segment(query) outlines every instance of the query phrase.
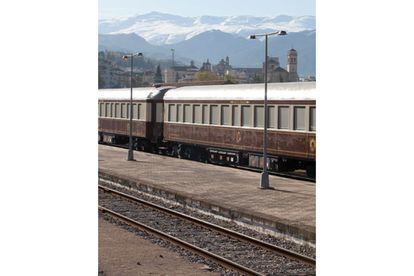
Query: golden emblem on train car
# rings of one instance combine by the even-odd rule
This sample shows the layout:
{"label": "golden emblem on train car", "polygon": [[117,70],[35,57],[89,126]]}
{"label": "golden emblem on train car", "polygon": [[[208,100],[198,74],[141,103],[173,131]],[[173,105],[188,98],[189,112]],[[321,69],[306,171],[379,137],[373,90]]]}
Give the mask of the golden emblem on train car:
{"label": "golden emblem on train car", "polygon": [[238,130],[236,133],[236,141],[238,144],[241,140],[241,132]]}
{"label": "golden emblem on train car", "polygon": [[311,152],[315,152],[316,148],[316,143],[315,138],[311,138],[309,142],[309,147]]}

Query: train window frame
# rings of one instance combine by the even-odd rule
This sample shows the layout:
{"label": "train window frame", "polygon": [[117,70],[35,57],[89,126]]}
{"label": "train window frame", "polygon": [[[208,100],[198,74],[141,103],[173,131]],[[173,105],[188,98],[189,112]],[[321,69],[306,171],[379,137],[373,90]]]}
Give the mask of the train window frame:
{"label": "train window frame", "polygon": [[208,126],[210,118],[209,117],[210,112],[209,105],[207,104],[203,104],[202,107],[202,124],[207,124]]}
{"label": "train window frame", "polygon": [[[277,114],[276,107],[274,105],[270,105],[269,107],[268,105],[268,125],[267,127],[272,129],[276,129],[277,127]],[[272,109],[272,113],[271,111]],[[272,123],[273,121],[273,125]]]}
{"label": "train window frame", "polygon": [[[220,125],[220,106],[217,104],[211,104],[210,107],[209,118],[210,116],[209,121],[210,125]],[[212,110],[216,108],[217,108],[216,112],[213,111],[215,110]],[[213,121],[214,119],[214,123]],[[216,116],[213,116],[214,115]]]}
{"label": "train window frame", "polygon": [[177,118],[176,122],[178,122],[182,123],[183,121],[183,111],[182,104],[177,104],[176,107],[176,118]]}
{"label": "train window frame", "polygon": [[138,120],[139,118],[138,105],[137,103],[133,103],[132,108],[133,108],[132,113],[133,113],[132,115],[132,119],[134,120]]}
{"label": "train window frame", "polygon": [[[309,131],[316,132],[316,106],[310,106],[309,109]],[[312,110],[314,110],[315,114],[313,116],[312,114]],[[314,123],[312,126],[312,122]]]}
{"label": "train window frame", "polygon": [[[283,105],[279,105],[281,106],[278,106],[278,112],[277,129],[288,130],[290,129],[290,124],[291,126],[290,119],[291,115],[290,114],[290,110],[291,110],[290,106]],[[285,127],[281,127],[281,123],[283,118],[282,117],[281,110],[287,109],[286,110],[288,111],[286,112],[287,116],[286,120],[287,126]]]}
{"label": "train window frame", "polygon": [[[264,118],[264,105],[254,105],[253,111],[254,115],[253,126],[256,128],[263,128],[264,126],[265,121]],[[256,116],[258,115],[257,112],[259,108],[263,110],[262,111],[260,115],[259,113],[260,116]]]}
{"label": "train window frame", "polygon": [[232,126],[240,126],[240,105],[232,105],[231,114],[232,118],[231,119]]}
{"label": "train window frame", "polygon": [[[189,104],[183,104],[183,122],[186,123],[192,123],[192,106]],[[188,110],[186,109],[187,107],[188,109]],[[185,113],[189,112],[188,113],[188,114]]]}
{"label": "train window frame", "polygon": [[176,104],[169,104],[168,107],[168,121],[171,122],[176,122],[177,117],[177,113]]}
{"label": "train window frame", "polygon": [[[203,120],[202,121],[203,114],[202,105],[198,104],[193,104],[192,108],[193,114],[193,118],[192,123],[197,124],[202,124]],[[199,107],[199,109],[197,112],[196,108]],[[199,120],[196,119],[200,118],[199,119]]]}
{"label": "train window frame", "polygon": [[[224,104],[220,106],[220,125],[227,126],[231,126],[232,122],[231,114],[232,112],[231,105],[227,104]],[[226,115],[224,109],[227,108],[227,113]]]}
{"label": "train window frame", "polygon": [[121,109],[120,107],[120,112],[121,118],[126,118],[126,112],[125,107],[126,109],[126,105],[127,104],[123,103],[120,105]]}
{"label": "train window frame", "polygon": [[[306,107],[304,106],[294,106],[293,109],[293,129],[297,131],[306,131]],[[299,128],[298,125],[301,122],[297,120],[301,118],[302,118],[302,127]],[[300,116],[299,117],[297,112],[300,110],[303,114]]]}
{"label": "train window frame", "polygon": [[145,121],[146,116],[145,111],[146,111],[144,107],[145,107],[144,104],[140,103],[139,102],[138,107],[139,120],[144,121]]}
{"label": "train window frame", "polygon": [[[252,105],[241,105],[240,109],[241,117],[240,123],[241,127],[252,127],[253,123],[253,112]],[[249,114],[246,114],[246,116],[244,116],[244,111],[243,113],[244,108],[248,108],[249,110]],[[249,118],[248,121],[249,119],[248,123],[245,123],[245,118]]]}

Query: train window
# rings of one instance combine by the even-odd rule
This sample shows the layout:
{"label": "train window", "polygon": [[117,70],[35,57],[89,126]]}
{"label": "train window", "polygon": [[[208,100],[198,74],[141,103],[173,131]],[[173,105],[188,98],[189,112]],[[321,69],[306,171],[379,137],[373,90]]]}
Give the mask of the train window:
{"label": "train window", "polygon": [[221,125],[230,125],[230,106],[228,105],[222,105],[221,108]]}
{"label": "train window", "polygon": [[175,104],[169,104],[168,115],[168,121],[173,122],[177,121],[176,120],[176,108]]}
{"label": "train window", "polygon": [[305,130],[305,107],[294,107],[294,129],[297,130]]}
{"label": "train window", "polygon": [[252,110],[251,106],[241,106],[242,124],[240,125],[245,126],[252,126]]}
{"label": "train window", "polygon": [[316,131],[316,108],[314,107],[310,107],[310,131]]}
{"label": "train window", "polygon": [[219,125],[219,112],[218,105],[210,105],[210,124]]}
{"label": "train window", "polygon": [[199,105],[193,105],[193,109],[194,123],[201,124],[202,122],[202,113],[201,106]]}
{"label": "train window", "polygon": [[137,104],[133,104],[133,111],[132,109],[133,113],[133,119],[138,119],[138,106]]}
{"label": "train window", "polygon": [[202,106],[203,112],[203,116],[202,120],[203,124],[207,124],[209,123],[208,120],[208,105],[204,105]]}
{"label": "train window", "polygon": [[233,105],[232,108],[232,125],[235,126],[239,126],[240,124],[240,123],[239,106],[235,105]]}
{"label": "train window", "polygon": [[102,117],[104,116],[104,105],[105,104],[101,103],[99,105],[99,116]]}
{"label": "train window", "polygon": [[177,122],[183,122],[183,117],[182,106],[181,104],[177,104]]}
{"label": "train window", "polygon": [[190,120],[192,120],[191,115],[191,106],[189,104],[185,104],[184,107],[184,122],[189,123],[193,122]]}
{"label": "train window", "polygon": [[128,118],[129,120],[130,114],[130,104],[128,104],[130,103],[126,104],[126,118]]}
{"label": "train window", "polygon": [[113,117],[118,118],[120,117],[120,113],[119,115],[120,111],[119,109],[119,105],[120,104],[116,103],[114,105]]}
{"label": "train window", "polygon": [[139,120],[145,120],[144,106],[142,104],[138,104],[138,108]]}
{"label": "train window", "polygon": [[271,128],[276,128],[276,120],[275,107],[273,106],[268,106],[268,127]]}
{"label": "train window", "polygon": [[110,109],[110,104],[108,103],[106,103],[106,115],[105,113],[106,117],[110,117],[111,110]]}
{"label": "train window", "polygon": [[111,103],[111,117],[115,117],[115,104],[113,103]]}
{"label": "train window", "polygon": [[254,127],[263,127],[264,125],[264,107],[262,106],[255,106],[254,109]]}
{"label": "train window", "polygon": [[285,106],[280,106],[278,109],[278,128],[281,129],[289,129],[289,107]]}
{"label": "train window", "polygon": [[126,105],[125,104],[121,104],[121,118],[126,118],[127,117],[126,114]]}

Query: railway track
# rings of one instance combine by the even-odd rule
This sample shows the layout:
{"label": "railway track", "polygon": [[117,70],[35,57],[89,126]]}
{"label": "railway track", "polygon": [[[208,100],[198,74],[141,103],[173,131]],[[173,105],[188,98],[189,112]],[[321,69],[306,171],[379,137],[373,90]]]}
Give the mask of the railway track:
{"label": "railway track", "polygon": [[[316,179],[301,174],[288,172],[280,172],[268,171],[268,174],[271,175],[282,177],[286,178],[300,180],[315,183]],[[230,167],[235,168],[243,170],[261,173],[262,171],[261,169],[243,166],[227,166]],[[111,144],[102,142],[101,144],[108,146],[111,146],[121,148],[128,149],[128,145],[123,145]],[[224,166],[224,165],[213,163],[209,163],[211,164],[220,166]],[[169,156],[169,157],[174,158],[174,157]]]}
{"label": "railway track", "polygon": [[173,243],[226,267],[245,275],[293,275],[315,275],[315,260],[313,259],[245,235],[175,211],[104,186],[99,185],[99,210],[125,222]]}

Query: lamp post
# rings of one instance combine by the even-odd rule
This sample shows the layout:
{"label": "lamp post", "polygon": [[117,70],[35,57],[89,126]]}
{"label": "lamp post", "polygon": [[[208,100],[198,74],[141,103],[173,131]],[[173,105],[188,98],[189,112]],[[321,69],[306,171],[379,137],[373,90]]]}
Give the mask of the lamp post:
{"label": "lamp post", "polygon": [[133,58],[134,56],[138,56],[142,57],[144,55],[141,53],[135,53],[137,54],[124,55],[122,58],[125,60],[131,59],[131,63],[130,80],[130,99],[129,118],[129,146],[127,159],[128,161],[132,161],[134,160],[133,149],[132,128],[132,124],[133,108],[132,102],[133,98],[133,87],[132,83],[133,71]]}
{"label": "lamp post", "polygon": [[260,186],[261,189],[269,189],[269,179],[267,165],[267,153],[268,135],[267,131],[268,123],[268,119],[267,96],[267,88],[268,54],[268,36],[275,35],[287,35],[286,31],[279,31],[277,32],[268,33],[262,34],[258,34],[250,35],[250,39],[255,39],[258,37],[265,37],[265,57],[264,80],[265,87],[264,100],[264,123],[263,146],[263,170],[261,175]]}
{"label": "lamp post", "polygon": [[174,59],[175,49],[171,49],[172,55],[172,68],[175,64]]}

